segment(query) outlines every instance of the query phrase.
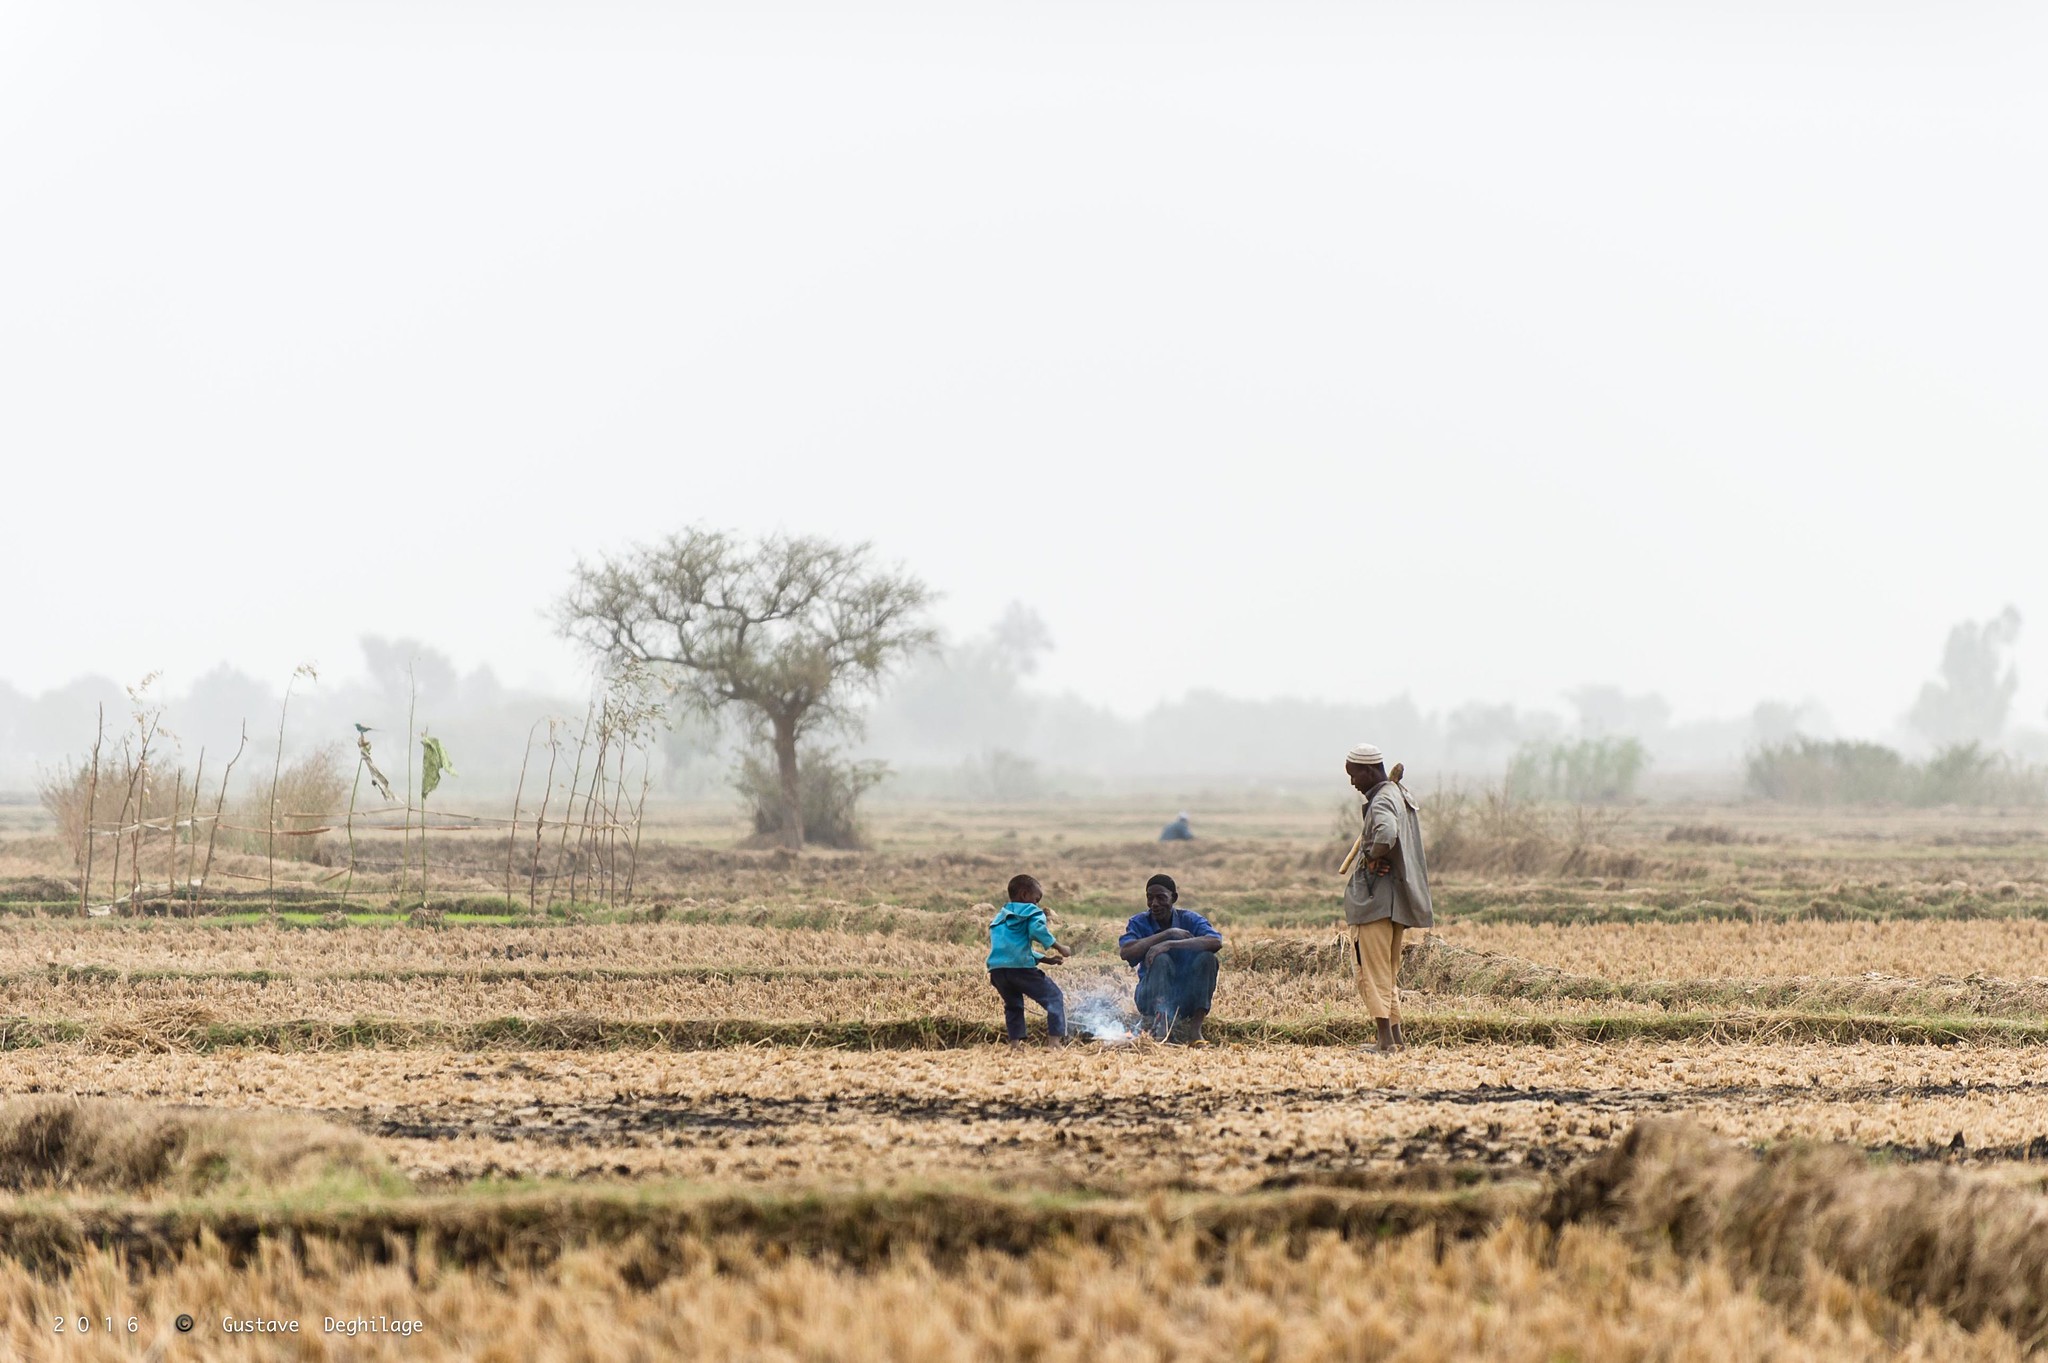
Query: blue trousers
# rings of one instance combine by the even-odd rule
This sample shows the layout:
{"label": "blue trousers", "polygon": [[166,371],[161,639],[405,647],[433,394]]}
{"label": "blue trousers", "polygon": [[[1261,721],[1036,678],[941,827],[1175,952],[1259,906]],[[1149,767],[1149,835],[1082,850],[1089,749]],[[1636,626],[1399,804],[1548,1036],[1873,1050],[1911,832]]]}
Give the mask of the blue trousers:
{"label": "blue trousers", "polygon": [[1049,1036],[1057,1038],[1067,1035],[1064,998],[1060,988],[1039,968],[998,968],[989,971],[989,980],[1002,997],[1007,1037],[1011,1041],[1022,1041],[1026,1034],[1024,1002],[1028,998],[1040,1004],[1046,1013]]}
{"label": "blue trousers", "polygon": [[1195,1014],[1206,1014],[1210,1009],[1218,977],[1219,959],[1217,953],[1208,951],[1170,950],[1161,953],[1146,969],[1136,991],[1136,1007],[1142,1018],[1149,1020],[1162,1015],[1172,1019]]}

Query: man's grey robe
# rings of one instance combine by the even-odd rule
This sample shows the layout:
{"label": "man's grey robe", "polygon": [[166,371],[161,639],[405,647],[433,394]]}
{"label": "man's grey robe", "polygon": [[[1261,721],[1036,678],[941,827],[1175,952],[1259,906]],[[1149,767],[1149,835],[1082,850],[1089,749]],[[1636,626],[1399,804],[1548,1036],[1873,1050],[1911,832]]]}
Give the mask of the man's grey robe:
{"label": "man's grey robe", "polygon": [[[1344,911],[1347,924],[1363,925],[1389,918],[1404,928],[1432,928],[1433,911],[1422,839],[1414,800],[1399,783],[1386,780],[1368,794],[1364,813],[1365,843],[1346,888]],[[1374,874],[1370,863],[1384,859],[1392,862],[1391,873]]]}

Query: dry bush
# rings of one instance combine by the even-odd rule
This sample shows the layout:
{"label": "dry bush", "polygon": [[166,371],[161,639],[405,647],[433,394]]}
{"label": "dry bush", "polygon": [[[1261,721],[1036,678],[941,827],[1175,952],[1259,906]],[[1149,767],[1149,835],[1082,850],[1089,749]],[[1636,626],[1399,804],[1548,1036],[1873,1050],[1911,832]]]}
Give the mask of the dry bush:
{"label": "dry bush", "polygon": [[1614,1225],[1641,1244],[1725,1260],[1781,1301],[1796,1302],[1809,1286],[1809,1265],[1815,1263],[1904,1303],[1936,1309],[1969,1329],[1992,1323],[2011,1330],[2028,1350],[2048,1342],[2048,1200],[2035,1193],[2017,1193],[2006,1183],[1945,1169],[1876,1167],[1860,1150],[1842,1146],[1785,1145],[1761,1158],[1689,1122],[1655,1120],[1639,1124],[1608,1152],[1580,1167],[1554,1193],[1542,1216],[1552,1226],[1587,1221]]}
{"label": "dry bush", "polygon": [[[104,829],[119,824],[125,804],[129,824],[141,820],[163,823],[188,814],[194,796],[190,775],[178,768],[162,768],[153,763],[137,780],[132,765],[124,766],[102,757],[95,794],[92,769],[88,761],[70,761],[40,775],[36,784],[41,805],[53,820],[75,867],[85,865],[85,831],[90,808],[92,821]],[[111,839],[104,837],[99,852],[111,855]]]}
{"label": "dry bush", "polygon": [[[277,817],[276,853],[280,859],[326,864],[328,835],[308,833],[311,829],[334,826],[345,816],[354,768],[342,744],[324,745],[284,765],[277,775],[274,806]],[[272,793],[269,781],[258,777],[246,797],[237,804],[233,821],[242,828],[237,840],[242,851],[260,856],[269,848],[268,824]]]}
{"label": "dry bush", "polygon": [[0,1188],[16,1193],[61,1191],[185,1195],[235,1189],[270,1191],[313,1185],[348,1184],[393,1190],[404,1184],[368,1138],[315,1119],[279,1115],[131,1105],[64,1098],[37,1098],[0,1103]]}

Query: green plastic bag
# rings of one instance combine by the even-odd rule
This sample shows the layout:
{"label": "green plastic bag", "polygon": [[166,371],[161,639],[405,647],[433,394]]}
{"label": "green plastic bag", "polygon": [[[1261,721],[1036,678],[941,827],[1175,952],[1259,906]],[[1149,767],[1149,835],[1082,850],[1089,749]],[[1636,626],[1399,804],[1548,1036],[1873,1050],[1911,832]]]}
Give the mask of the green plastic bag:
{"label": "green plastic bag", "polygon": [[436,789],[444,772],[450,775],[456,774],[440,740],[433,737],[423,737],[421,741],[422,755],[421,797],[422,801]]}

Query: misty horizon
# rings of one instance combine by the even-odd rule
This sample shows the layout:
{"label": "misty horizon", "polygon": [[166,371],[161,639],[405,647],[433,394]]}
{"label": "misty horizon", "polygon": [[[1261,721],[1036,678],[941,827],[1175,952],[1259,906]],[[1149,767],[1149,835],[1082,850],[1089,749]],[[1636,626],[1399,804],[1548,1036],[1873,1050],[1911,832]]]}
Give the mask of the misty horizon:
{"label": "misty horizon", "polygon": [[[936,621],[962,640],[1023,599],[1058,639],[1034,685],[1134,718],[1187,693],[1549,708],[1589,681],[1665,698],[1679,723],[1735,718],[1763,699],[1820,702],[1842,733],[1886,733],[1961,620],[2048,617],[2034,548],[2048,430],[2037,317],[2048,304],[2048,187],[2013,170],[2048,153],[2048,94],[2031,67],[2048,15],[1991,7],[1836,16],[1741,4],[1632,14],[1601,6],[1267,7],[1248,25],[1228,7],[957,12],[913,3],[889,23],[802,5],[367,8],[338,26],[313,11],[202,5],[12,7],[0,19],[0,108],[12,201],[0,245],[16,264],[0,334],[14,518],[0,542],[11,620],[0,676],[34,694],[82,674],[194,680],[221,661],[268,680],[309,659],[348,675],[359,636],[414,637],[523,686],[574,693],[585,667],[543,618],[577,563],[693,524],[871,542],[940,592]],[[2048,717],[2048,630],[2019,636],[2017,723]],[[1387,638],[1362,573],[1390,572],[1405,600]]]}
{"label": "misty horizon", "polygon": [[[1643,742],[1654,779],[1732,773],[1758,747],[1795,738],[1876,740],[1912,755],[1929,753],[1948,741],[1980,741],[2028,760],[2048,760],[2048,728],[2007,710],[1976,720],[1976,733],[1916,732],[1911,704],[1880,734],[1844,733],[1820,702],[1762,698],[1745,713],[1702,720],[1683,718],[1659,695],[1588,683],[1548,708],[1500,702],[1431,708],[1404,694],[1367,698],[1235,697],[1197,686],[1134,717],[1038,683],[1058,643],[1033,611],[1017,604],[978,636],[944,641],[900,670],[864,705],[862,733],[826,737],[825,746],[890,763],[902,791],[957,795],[990,788],[986,764],[1022,761],[1034,770],[1009,793],[1057,793],[1078,777],[1133,788],[1186,778],[1297,781],[1320,773],[1338,744],[1367,733],[1402,754],[1425,786],[1463,777],[1495,777],[1532,744],[1627,738]],[[487,664],[465,670],[425,641],[365,636],[357,669],[294,677],[284,748],[288,757],[346,743],[356,723],[369,723],[389,754],[410,723],[448,738],[469,790],[512,785],[540,723],[554,717],[572,734],[590,693],[505,684]],[[0,785],[20,789],[84,755],[92,743],[96,708],[104,705],[110,742],[121,743],[133,708],[128,688],[105,677],[82,676],[46,693],[28,694],[0,680]],[[163,708],[166,750],[183,763],[209,750],[216,765],[247,723],[252,752],[274,754],[283,687],[224,663],[183,686],[161,675],[151,678],[141,703]],[[671,731],[654,737],[648,758],[668,795],[702,795],[724,790],[732,757],[748,745],[742,730],[676,713]],[[1977,675],[2012,690],[2009,637],[2006,644],[1985,644]]]}

